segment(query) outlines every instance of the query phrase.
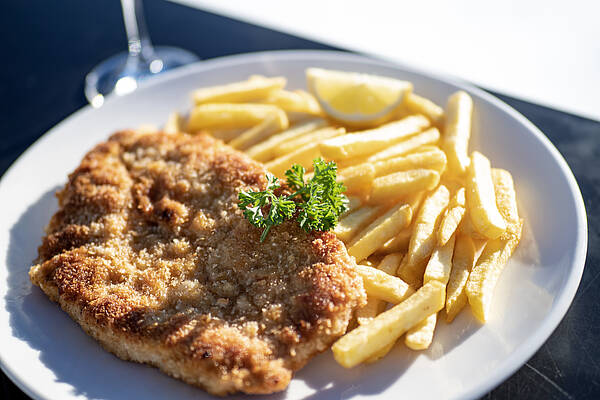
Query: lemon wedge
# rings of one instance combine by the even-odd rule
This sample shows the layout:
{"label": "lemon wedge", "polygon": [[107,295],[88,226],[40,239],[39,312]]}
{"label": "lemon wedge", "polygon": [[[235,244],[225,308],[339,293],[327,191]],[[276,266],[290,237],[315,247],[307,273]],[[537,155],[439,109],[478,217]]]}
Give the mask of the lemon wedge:
{"label": "lemon wedge", "polygon": [[367,124],[382,121],[392,113],[400,104],[406,94],[412,91],[412,83],[387,77],[358,73],[330,70],[315,68],[307,68],[306,73],[308,88],[316,98],[327,115],[339,121],[350,124]]}

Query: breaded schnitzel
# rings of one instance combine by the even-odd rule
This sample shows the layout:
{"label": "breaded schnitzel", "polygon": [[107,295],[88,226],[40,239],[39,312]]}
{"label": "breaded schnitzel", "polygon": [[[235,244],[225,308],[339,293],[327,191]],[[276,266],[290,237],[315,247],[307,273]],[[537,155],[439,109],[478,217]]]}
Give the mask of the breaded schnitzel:
{"label": "breaded schnitzel", "polygon": [[272,229],[263,244],[259,240],[261,230],[250,225],[236,205],[239,190],[262,190],[267,185],[263,166],[207,135],[190,136],[185,134],[142,134],[126,130],[116,134],[87,154],[58,195],[60,210],[51,218],[35,264],[30,271],[31,280],[109,351],[124,359],[155,365],[168,374],[218,395],[236,392],[267,393],[282,390],[287,386],[293,373],[345,332],[354,309],[366,301],[363,285],[343,244],[330,232],[305,233],[292,221]]}

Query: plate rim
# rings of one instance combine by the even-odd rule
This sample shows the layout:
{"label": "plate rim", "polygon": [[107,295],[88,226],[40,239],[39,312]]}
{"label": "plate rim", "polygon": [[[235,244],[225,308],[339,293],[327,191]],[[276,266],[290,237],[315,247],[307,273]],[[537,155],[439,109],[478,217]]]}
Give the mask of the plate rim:
{"label": "plate rim", "polygon": [[[536,331],[514,349],[487,377],[470,389],[460,395],[461,398],[477,398],[494,389],[506,380],[527,362],[543,345],[555,330],[566,314],[575,297],[584,270],[588,244],[588,230],[586,210],[582,194],[574,175],[563,156],[545,134],[523,115],[506,103],[493,95],[467,82],[452,77],[423,70],[398,62],[366,55],[361,55],[342,51],[322,50],[274,50],[230,55],[204,60],[170,71],[144,82],[132,95],[152,90],[154,86],[204,70],[221,68],[265,59],[279,61],[314,58],[353,62],[390,67],[456,86],[479,97],[503,111],[523,125],[538,139],[557,163],[560,170],[564,173],[575,207],[577,233],[580,238],[576,243],[571,264],[572,270],[562,290],[553,303],[551,312],[544,318]],[[7,169],[0,179],[0,189],[32,149],[40,145],[50,136],[72,120],[97,110],[88,104],[64,118],[27,147]],[[28,385],[5,359],[4,352],[0,347],[0,368],[18,388],[34,399],[47,399],[48,397]],[[130,95],[120,97],[108,96],[104,104],[128,101]]]}

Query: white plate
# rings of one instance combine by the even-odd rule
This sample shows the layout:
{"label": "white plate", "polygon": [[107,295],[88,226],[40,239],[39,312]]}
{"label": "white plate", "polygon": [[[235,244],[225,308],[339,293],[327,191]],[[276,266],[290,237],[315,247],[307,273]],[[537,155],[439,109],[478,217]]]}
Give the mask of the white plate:
{"label": "white plate", "polygon": [[499,100],[475,88],[419,73],[408,68],[345,53],[292,51],[250,54],[205,61],[170,73],[126,97],[110,99],[101,109],[84,108],[55,127],[25,152],[0,181],[0,249],[5,258],[0,261],[0,358],[2,370],[33,398],[54,399],[92,398],[99,399],[210,398],[202,391],[165,376],[156,369],[120,360],[104,350],[29,282],[27,274],[31,261],[35,258],[43,228],[57,207],[53,194],[90,148],[116,130],[145,123],[162,123],[172,109],[186,111],[190,107],[189,93],[192,88],[243,79],[250,74],[285,75],[291,87],[304,87],[304,69],[310,66],[380,74],[413,81],[417,92],[443,105],[448,95],[459,89],[470,91],[475,103],[472,147],[488,155],[494,166],[510,169],[515,179],[521,213],[526,219],[522,243],[506,268],[497,288],[491,321],[485,327],[478,324],[468,312],[463,312],[452,325],[440,323],[431,348],[424,352],[413,352],[400,345],[380,363],[346,370],[336,364],[329,351],[317,357],[296,375],[287,391],[268,397],[272,399],[320,399],[377,397],[394,400],[401,394],[419,394],[419,398],[477,398],[492,389],[526,362],[550,335],[566,312],[574,296],[583,271],[587,244],[587,229],[585,211],[579,188],[565,161],[544,135],[522,116]]}

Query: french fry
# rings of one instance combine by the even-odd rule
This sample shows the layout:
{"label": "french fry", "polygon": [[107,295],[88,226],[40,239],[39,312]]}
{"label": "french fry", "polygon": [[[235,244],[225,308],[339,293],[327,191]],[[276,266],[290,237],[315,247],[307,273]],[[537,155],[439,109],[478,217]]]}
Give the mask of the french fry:
{"label": "french fry", "polygon": [[285,131],[272,136],[266,140],[253,146],[246,150],[246,153],[252,158],[258,161],[265,162],[275,158],[275,148],[280,144],[293,139],[300,137],[323,127],[328,123],[323,119],[319,118],[308,121],[291,128]]}
{"label": "french fry", "polygon": [[184,127],[184,121],[181,115],[177,112],[170,113],[166,122],[163,128],[163,132],[171,134],[173,133],[184,132],[183,125]]}
{"label": "french fry", "polygon": [[450,202],[447,211],[442,220],[438,232],[438,245],[442,246],[446,244],[450,238],[456,231],[464,216],[466,211],[466,207],[465,188],[459,188],[454,194],[450,200]]}
{"label": "french fry", "polygon": [[339,169],[342,169],[358,165],[367,163],[367,157],[363,156],[358,156],[360,157],[356,157],[342,160],[336,161],[336,165],[337,164]]}
{"label": "french fry", "polygon": [[418,115],[419,116],[410,116],[398,121],[392,122],[381,126],[377,128],[350,134],[323,142],[321,146],[321,151],[325,157],[336,160],[341,160],[371,154],[386,148],[387,147],[421,131],[429,126],[429,122],[426,117]]}
{"label": "french fry", "polygon": [[407,331],[405,338],[405,345],[413,350],[424,350],[428,348],[432,341],[437,321],[437,313],[435,313],[430,315],[422,321]]}
{"label": "french fry", "polygon": [[405,140],[400,142],[374,154],[373,154],[367,158],[367,162],[375,162],[401,156],[421,147],[422,146],[436,143],[440,138],[440,131],[436,128],[430,128]]}
{"label": "french fry", "polygon": [[473,268],[469,276],[466,286],[466,294],[473,313],[478,320],[483,323],[487,322],[490,317],[492,299],[496,285],[505,266],[517,245],[520,238],[522,226],[521,220],[517,236],[506,240],[500,238],[489,240],[486,245],[476,264]]}
{"label": "french fry", "polygon": [[385,256],[373,254],[361,262],[361,264],[370,266],[375,267],[373,268],[378,267],[384,257]]}
{"label": "french fry", "polygon": [[277,117],[273,115],[268,117],[263,121],[254,127],[247,130],[229,142],[229,145],[239,150],[244,150],[266,139],[281,130],[281,126],[277,119]]}
{"label": "french fry", "polygon": [[355,235],[379,216],[385,209],[383,206],[363,206],[352,212],[339,220],[333,231],[339,239],[346,243],[348,243]]}
{"label": "french fry", "polygon": [[486,157],[476,151],[472,153],[471,162],[467,171],[466,194],[466,198],[469,216],[474,227],[477,231],[488,238],[493,239],[498,238],[506,229],[506,224],[497,207],[496,200],[492,178],[490,162]]}
{"label": "french fry", "polygon": [[444,120],[444,110],[438,105],[428,99],[415,94],[416,93],[408,93],[404,98],[403,104],[411,114],[421,114],[426,116],[432,123],[434,125],[442,128]]}
{"label": "french fry", "polygon": [[[459,189],[464,187],[464,179],[462,178],[457,178],[452,176],[448,176],[448,174],[444,174],[442,178],[441,179],[441,183],[445,185],[449,190],[453,197],[457,193]],[[452,206],[452,198],[451,196],[451,201],[449,205]]]}
{"label": "french fry", "polygon": [[513,181],[509,172],[501,169],[492,170],[496,204],[507,226],[506,232],[499,238],[488,241],[469,277],[466,286],[466,294],[472,310],[477,319],[485,323],[489,318],[491,304],[493,293],[502,271],[520,240],[523,222],[519,218]]}
{"label": "french fry", "polygon": [[409,194],[426,190],[430,190],[434,188],[438,185],[440,177],[439,173],[435,170],[418,169],[414,170],[403,171],[380,177],[374,179],[372,186],[372,190],[368,202],[371,204],[377,204],[393,202]]}
{"label": "french fry", "polygon": [[370,194],[375,176],[375,167],[371,164],[366,163],[342,169],[338,173],[338,182],[343,182],[347,189],[345,193],[358,195],[365,199]]}
{"label": "french fry", "polygon": [[413,225],[413,234],[409,243],[409,249],[404,263],[400,270],[400,277],[413,286],[418,287],[422,280],[427,261],[434,249],[437,240],[436,229],[439,224],[441,217],[449,202],[449,191],[444,185],[440,185],[425,199],[417,215]]}
{"label": "french fry", "polygon": [[334,357],[339,364],[347,368],[355,366],[376,354],[386,347],[395,342],[403,333],[443,307],[445,298],[445,290],[444,285],[437,281],[433,281],[426,284],[415,293],[399,304],[380,314],[369,323],[358,327],[341,338],[332,346]]}
{"label": "french fry", "polygon": [[[355,313],[359,324],[362,325],[369,322],[373,318],[375,317],[385,309],[386,302],[377,298],[369,296],[366,305],[358,309]],[[393,276],[404,255],[401,253],[394,253],[386,256],[379,262],[376,268],[381,271],[392,276]],[[362,265],[368,268],[373,268],[373,265],[365,265],[370,263],[363,261]],[[381,356],[386,354],[389,349],[383,353]]]}
{"label": "french fry", "polygon": [[417,215],[416,214],[420,207],[423,199],[424,199],[425,192],[418,192],[410,195],[405,198],[405,201],[410,205],[413,215]]}
{"label": "french fry", "polygon": [[312,115],[321,115],[322,113],[320,106],[314,97],[305,91],[299,90],[295,91],[279,90],[272,91],[264,101],[263,103],[275,105],[287,112],[304,113]]}
{"label": "french fry", "polygon": [[210,104],[203,104],[195,107],[191,112],[187,127],[189,132],[194,132],[204,129],[219,129],[250,128],[262,122],[270,116],[275,116],[281,130],[288,129],[289,122],[285,112],[276,106],[261,104],[212,103]]}
{"label": "french fry", "polygon": [[[408,248],[410,238],[412,234],[412,230],[410,226],[401,231],[398,235],[384,243],[381,247],[377,249],[376,254],[386,254],[398,252],[405,252]],[[413,214],[416,215],[415,211]]]}
{"label": "french fry", "polygon": [[326,127],[289,140],[279,144],[274,149],[275,156],[278,157],[289,153],[312,143],[319,142],[324,140],[342,135],[346,132],[344,128],[338,128]]}
{"label": "french fry", "polygon": [[[283,177],[286,170],[290,168],[294,164],[300,164],[309,172],[313,170],[312,160],[321,156],[319,149],[319,142],[313,143],[298,149],[292,152],[279,157],[267,163],[266,164],[267,169],[276,176]],[[342,130],[337,130],[335,134],[342,134]]]}
{"label": "french fry", "polygon": [[437,246],[434,250],[427,264],[423,278],[423,282],[426,283],[432,280],[436,280],[444,284],[447,284],[449,279],[452,267],[452,261],[455,244],[455,237],[453,234],[450,239],[442,246]]}
{"label": "french fry", "polygon": [[398,234],[404,228],[409,225],[412,217],[412,210],[410,204],[405,202],[401,202],[393,207],[383,215],[378,218],[360,232],[352,241],[348,249],[349,255],[354,256],[357,261],[363,260],[375,252],[380,245]]}
{"label": "french fry", "polygon": [[265,164],[266,168],[273,174],[281,178],[283,177],[286,170],[290,168],[294,164],[298,164],[303,166],[308,171],[312,170],[312,161],[320,156],[318,144],[308,145],[293,152],[277,158]]}
{"label": "french fry", "polygon": [[[387,303],[385,301],[370,297],[368,296],[367,305],[361,308],[356,311],[356,316],[359,324],[363,325],[369,322],[384,310]],[[378,269],[393,276],[404,256],[402,253],[392,253],[384,257],[377,266]],[[383,357],[393,348],[394,342],[393,342],[369,358],[365,362],[370,363],[375,362]]]}
{"label": "french fry", "polygon": [[378,177],[401,171],[416,169],[432,169],[437,171],[441,174],[444,170],[446,166],[446,157],[443,151],[436,147],[434,150],[409,154],[399,157],[376,162],[373,163],[376,175]]}
{"label": "french fry", "polygon": [[[234,139],[247,130],[246,128],[231,128],[229,129],[213,129],[209,131],[210,135],[214,137],[227,143]],[[195,133],[199,131],[195,131]]]}
{"label": "french fry", "polygon": [[472,222],[470,217],[468,215],[468,210],[460,223],[457,230],[462,234],[469,235],[475,240],[487,240],[488,238],[475,229]]}
{"label": "french fry", "polygon": [[392,253],[385,256],[380,262],[377,266],[377,270],[378,269],[390,275],[395,276],[397,270],[404,257],[404,254],[400,252],[395,252],[397,253]]}
{"label": "french fry", "polygon": [[471,133],[471,123],[473,106],[473,102],[470,96],[461,90],[449,97],[446,109],[444,136],[442,142],[442,149],[445,151],[448,158],[448,166],[449,172],[455,175],[460,176],[464,175],[469,165],[470,161],[468,154],[468,144]]}
{"label": "french fry", "polygon": [[[368,295],[366,305],[357,309],[355,313],[356,318],[359,325],[364,325],[368,323],[385,309],[386,302],[380,299]],[[371,267],[365,267],[368,268],[373,268]]]}
{"label": "french fry", "polygon": [[487,243],[487,239],[478,239],[474,237],[471,237],[475,246],[475,252],[476,256],[475,259],[477,260],[481,254]]}
{"label": "french fry", "polygon": [[[387,303],[382,300],[370,297],[368,297],[366,305],[356,310],[355,315],[356,315],[356,319],[359,325],[364,325],[370,322],[374,318],[382,312],[383,312]],[[393,342],[387,346],[379,351],[369,358],[364,361],[367,363],[372,363],[377,361],[385,356],[393,347],[395,343]]]}
{"label": "french fry", "polygon": [[[399,253],[395,253],[393,254],[389,254],[381,260],[376,268],[390,275],[394,275],[398,266],[402,260],[403,254]],[[387,346],[382,349],[364,361],[367,363],[373,363],[384,357],[393,348],[395,343],[393,342]],[[378,311],[375,317],[385,310],[386,302],[382,300],[378,300],[383,304],[382,309]]]}
{"label": "french fry", "polygon": [[391,342],[385,347],[371,356],[371,357],[367,358],[364,362],[370,364],[378,361],[382,358],[386,356],[393,347],[395,343],[396,342]]}
{"label": "french fry", "polygon": [[358,197],[349,195],[351,196],[347,196],[349,201],[347,205],[347,210],[339,216],[343,217],[358,209],[362,204],[362,200]]}
{"label": "french fry", "polygon": [[428,152],[432,151],[441,150],[441,149],[438,145],[434,144],[426,144],[415,148],[405,153],[405,155],[413,154],[417,153]]}
{"label": "french fry", "polygon": [[313,120],[318,117],[316,115],[304,113],[287,111],[286,114],[287,114],[290,125],[296,125],[304,123]]}
{"label": "french fry", "polygon": [[[445,245],[436,247],[433,252],[427,264],[423,279],[424,283],[435,280],[445,285],[448,283],[452,267],[452,258],[454,250],[455,240],[455,236],[453,236]],[[428,348],[432,341],[435,328],[437,321],[437,314],[433,314],[419,324],[408,331],[405,337],[405,344],[410,348],[414,350],[422,350]]]}
{"label": "french fry", "polygon": [[415,291],[405,282],[401,279],[392,275],[390,275],[378,269],[358,264],[356,270],[362,278],[367,295],[382,300],[395,304],[399,303]]}
{"label": "french fry", "polygon": [[305,98],[309,108],[315,111],[311,111],[311,114],[315,114],[322,115],[324,114],[316,98],[310,93],[304,90],[300,89],[294,91],[294,94],[295,93]]}
{"label": "french fry", "polygon": [[459,234],[456,239],[452,261],[452,266],[447,287],[445,312],[447,322],[451,322],[467,303],[467,297],[465,291],[465,287],[471,270],[476,260],[476,247],[471,237],[467,235]]}
{"label": "french fry", "polygon": [[501,169],[492,169],[492,178],[494,186],[494,190],[496,199],[496,204],[500,213],[506,222],[507,228],[502,237],[503,239],[507,239],[520,236],[520,220],[518,212],[516,196],[513,180],[511,175],[508,171]]}
{"label": "french fry", "polygon": [[286,83],[286,79],[281,77],[268,78],[255,76],[250,79],[243,81],[217,86],[201,88],[196,90],[192,93],[192,97],[196,105],[211,103],[233,103],[250,102],[265,99],[273,92],[282,89]]}
{"label": "french fry", "polygon": [[[424,192],[417,192],[409,195],[404,198],[403,201],[409,205],[411,207],[412,215],[416,215],[416,213],[419,209],[424,198],[426,193]],[[376,257],[383,257],[381,256],[373,256]]]}

